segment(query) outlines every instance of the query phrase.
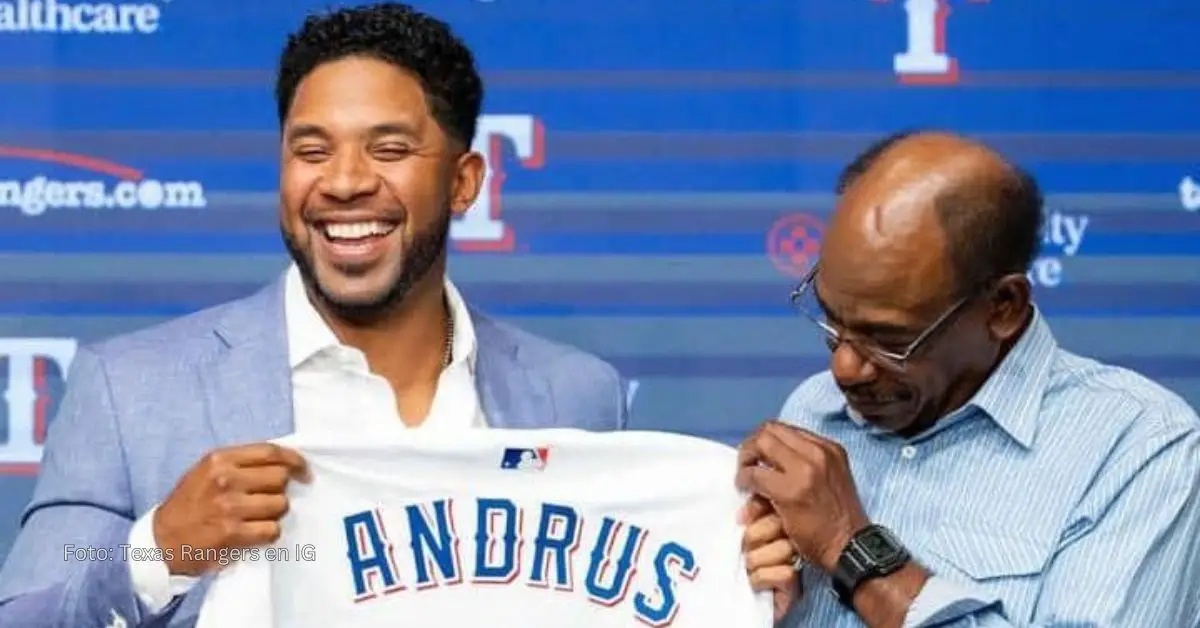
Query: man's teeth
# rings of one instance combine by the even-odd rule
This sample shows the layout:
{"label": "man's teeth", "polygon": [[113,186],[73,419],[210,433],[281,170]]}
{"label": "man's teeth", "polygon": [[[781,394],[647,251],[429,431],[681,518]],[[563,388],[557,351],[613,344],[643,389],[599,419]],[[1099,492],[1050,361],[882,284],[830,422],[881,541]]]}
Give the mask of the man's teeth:
{"label": "man's teeth", "polygon": [[331,239],[360,239],[373,236],[383,236],[389,234],[395,226],[382,222],[374,221],[372,222],[346,223],[327,223],[324,227],[325,235]]}

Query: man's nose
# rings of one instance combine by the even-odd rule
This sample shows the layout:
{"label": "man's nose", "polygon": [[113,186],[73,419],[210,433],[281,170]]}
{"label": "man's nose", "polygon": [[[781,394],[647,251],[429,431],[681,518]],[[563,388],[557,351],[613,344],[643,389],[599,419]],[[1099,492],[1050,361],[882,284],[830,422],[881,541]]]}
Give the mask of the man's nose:
{"label": "man's nose", "polygon": [[847,387],[872,383],[878,376],[878,370],[874,363],[862,355],[858,349],[848,342],[841,342],[834,348],[831,359],[831,371],[836,380],[843,386]]}
{"label": "man's nose", "polygon": [[340,201],[351,201],[358,197],[372,195],[377,191],[380,184],[380,178],[374,169],[369,157],[355,151],[343,151],[327,163],[327,168],[320,182],[319,190],[322,194]]}

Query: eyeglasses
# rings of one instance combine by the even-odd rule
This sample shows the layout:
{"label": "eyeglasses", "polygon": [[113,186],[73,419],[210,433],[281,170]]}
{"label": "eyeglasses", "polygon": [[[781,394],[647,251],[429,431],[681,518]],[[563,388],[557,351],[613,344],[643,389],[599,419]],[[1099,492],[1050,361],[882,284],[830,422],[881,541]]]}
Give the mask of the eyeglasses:
{"label": "eyeglasses", "polygon": [[914,339],[902,348],[889,348],[871,338],[849,334],[839,330],[833,324],[828,322],[815,290],[815,280],[819,264],[814,264],[803,280],[791,293],[791,302],[798,311],[818,326],[831,350],[835,350],[844,342],[850,344],[860,355],[885,368],[900,372],[904,371],[915,352],[971,300],[971,295],[960,299]]}

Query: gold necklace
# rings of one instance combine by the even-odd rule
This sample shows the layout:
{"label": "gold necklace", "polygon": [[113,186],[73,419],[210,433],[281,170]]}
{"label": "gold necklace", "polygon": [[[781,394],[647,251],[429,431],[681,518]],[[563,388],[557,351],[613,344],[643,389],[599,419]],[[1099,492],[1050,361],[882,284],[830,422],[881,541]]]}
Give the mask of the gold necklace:
{"label": "gold necklace", "polygon": [[453,343],[455,331],[455,323],[452,311],[449,311],[447,318],[447,331],[443,357],[443,369],[448,368],[452,362],[453,352]]}

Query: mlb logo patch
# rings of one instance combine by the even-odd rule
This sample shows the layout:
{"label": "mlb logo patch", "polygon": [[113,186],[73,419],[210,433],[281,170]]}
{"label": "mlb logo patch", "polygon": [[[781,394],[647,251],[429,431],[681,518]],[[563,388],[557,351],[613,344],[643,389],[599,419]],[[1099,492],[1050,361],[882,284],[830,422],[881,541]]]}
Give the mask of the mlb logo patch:
{"label": "mlb logo patch", "polygon": [[501,469],[540,470],[544,469],[548,459],[549,448],[545,447],[537,448],[505,448],[500,465]]}

